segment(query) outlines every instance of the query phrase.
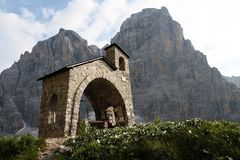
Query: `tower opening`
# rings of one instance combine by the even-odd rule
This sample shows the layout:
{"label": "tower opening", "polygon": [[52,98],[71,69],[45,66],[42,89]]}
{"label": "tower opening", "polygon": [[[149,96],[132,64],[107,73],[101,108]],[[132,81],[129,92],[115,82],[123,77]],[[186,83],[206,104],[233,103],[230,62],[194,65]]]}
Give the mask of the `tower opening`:
{"label": "tower opening", "polygon": [[124,71],[125,71],[125,61],[123,57],[120,57],[119,60],[119,70]]}

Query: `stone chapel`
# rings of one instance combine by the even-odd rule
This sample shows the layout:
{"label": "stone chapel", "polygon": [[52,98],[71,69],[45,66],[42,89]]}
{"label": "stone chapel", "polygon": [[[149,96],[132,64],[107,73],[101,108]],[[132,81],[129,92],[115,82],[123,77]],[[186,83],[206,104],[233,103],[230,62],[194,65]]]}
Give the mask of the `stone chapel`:
{"label": "stone chapel", "polygon": [[79,122],[81,110],[81,99],[83,95],[87,98],[91,105],[95,114],[96,120],[91,124],[111,123],[111,126],[119,125],[130,126],[134,125],[134,120],[132,94],[130,81],[129,60],[129,56],[116,44],[114,43],[105,48],[106,56],[103,56],[67,66],[52,73],[38,79],[38,80],[42,80],[43,87],[40,112],[39,127],[39,137],[50,138],[64,137],[71,136],[75,136],[80,124]]}

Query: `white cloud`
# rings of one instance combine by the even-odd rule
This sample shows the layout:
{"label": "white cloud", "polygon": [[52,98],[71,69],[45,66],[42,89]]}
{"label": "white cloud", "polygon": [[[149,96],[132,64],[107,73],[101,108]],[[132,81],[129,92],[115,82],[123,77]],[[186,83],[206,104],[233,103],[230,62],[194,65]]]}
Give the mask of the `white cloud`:
{"label": "white cloud", "polygon": [[53,8],[44,8],[46,7],[42,8],[42,12],[43,18],[47,19],[52,17],[54,15],[55,11]]}
{"label": "white cloud", "polygon": [[0,24],[1,28],[0,33],[0,69],[2,70],[9,67],[14,63],[12,62],[18,60],[20,54],[24,53],[24,51],[29,50],[34,46],[36,42],[42,38],[42,34],[46,31],[43,25],[33,19],[29,19],[30,17],[26,19],[25,15],[22,17],[18,15],[12,13],[8,13],[0,12]]}
{"label": "white cloud", "polygon": [[105,0],[104,2],[97,6],[95,10],[92,14],[93,15],[91,18],[90,22],[86,28],[79,28],[78,32],[82,34],[84,37],[88,37],[88,39],[90,44],[97,44],[101,47],[102,47],[107,43],[109,43],[110,39],[113,35],[112,30],[114,30],[114,34],[117,32],[118,28],[122,22],[125,16],[126,17],[127,16],[125,12],[124,11],[126,10],[127,4],[125,0],[118,0],[116,4],[116,1],[109,0]]}
{"label": "white cloud", "polygon": [[[240,75],[240,71],[236,70],[240,67],[239,59],[238,37],[240,37],[240,1],[236,0],[203,0],[199,1],[195,0],[122,0],[115,1],[111,0],[104,0],[101,3],[95,0],[71,0],[64,9],[56,11],[50,8],[42,8],[44,22],[37,21],[31,12],[24,8],[21,11],[21,15],[0,11],[0,23],[1,27],[0,36],[0,48],[1,52],[0,57],[1,64],[0,69],[1,70],[10,64],[19,57],[19,54],[26,50],[30,50],[36,42],[42,38],[44,34],[51,36],[57,33],[60,28],[70,29],[76,31],[84,38],[88,40],[89,44],[96,44],[100,47],[108,43],[119,29],[122,22],[132,14],[140,11],[144,8],[160,8],[166,6],[173,18],[181,24],[184,30],[185,37],[191,40],[195,48],[206,54],[210,65],[219,68],[224,75]],[[8,64],[3,66],[2,64]]]}
{"label": "white cloud", "polygon": [[54,34],[59,30],[57,29],[62,28],[74,30],[79,30],[79,28],[84,29],[88,27],[88,22],[90,18],[92,12],[94,11],[97,4],[92,0],[73,0],[71,1],[70,1],[65,9],[58,11],[56,11],[53,15],[52,19],[48,22],[46,24],[48,30],[48,34],[50,35]]}
{"label": "white cloud", "polygon": [[22,7],[21,10],[21,16],[26,19],[35,19],[35,17],[33,13],[31,12],[26,8]]}

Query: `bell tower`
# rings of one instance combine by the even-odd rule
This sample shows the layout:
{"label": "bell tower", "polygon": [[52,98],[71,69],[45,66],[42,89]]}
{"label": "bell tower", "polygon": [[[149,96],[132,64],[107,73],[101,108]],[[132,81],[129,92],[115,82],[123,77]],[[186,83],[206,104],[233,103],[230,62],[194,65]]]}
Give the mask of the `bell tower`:
{"label": "bell tower", "polygon": [[126,71],[126,68],[127,70],[129,63],[128,65],[129,61],[129,56],[115,43],[112,44],[105,48],[106,54],[106,58],[120,71]]}

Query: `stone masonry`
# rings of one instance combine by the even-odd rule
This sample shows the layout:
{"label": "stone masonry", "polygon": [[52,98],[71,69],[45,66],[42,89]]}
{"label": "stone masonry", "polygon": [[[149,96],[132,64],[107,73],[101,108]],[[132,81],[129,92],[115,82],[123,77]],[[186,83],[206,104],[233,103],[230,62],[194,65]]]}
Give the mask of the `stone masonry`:
{"label": "stone masonry", "polygon": [[106,121],[107,117],[106,112],[109,107],[113,107],[115,119],[117,124],[121,124],[127,126],[131,126],[134,124],[133,113],[132,90],[131,89],[129,67],[129,56],[115,43],[105,48],[107,57],[100,57],[65,67],[55,72],[38,79],[43,81],[43,89],[39,125],[39,137],[49,138],[60,137],[75,136],[79,125],[79,117],[81,110],[81,99],[84,94],[91,104],[95,113],[96,121]]}

